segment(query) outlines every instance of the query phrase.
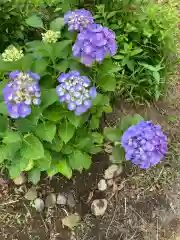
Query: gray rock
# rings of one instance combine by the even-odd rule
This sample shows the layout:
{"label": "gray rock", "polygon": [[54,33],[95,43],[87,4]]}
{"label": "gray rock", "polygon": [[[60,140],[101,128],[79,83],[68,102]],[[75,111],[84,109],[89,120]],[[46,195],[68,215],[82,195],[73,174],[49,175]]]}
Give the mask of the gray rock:
{"label": "gray rock", "polygon": [[106,211],[108,202],[107,201],[106,199],[97,199],[93,201],[91,205],[91,210],[92,214],[96,216],[100,216],[104,215],[105,211]]}
{"label": "gray rock", "polygon": [[115,173],[115,177],[116,177],[120,176],[123,171],[123,166],[121,165],[119,165],[117,171]]}
{"label": "gray rock", "polygon": [[44,201],[42,199],[38,198],[34,201],[35,207],[37,212],[42,212],[44,208]]}
{"label": "gray rock", "polygon": [[67,201],[67,200],[66,196],[62,193],[60,193],[59,195],[58,193],[57,200],[57,204],[60,205],[66,205]]}
{"label": "gray rock", "polygon": [[25,195],[25,198],[28,200],[32,201],[36,199],[37,197],[37,192],[36,187],[32,186]]}
{"label": "gray rock", "polygon": [[72,193],[70,193],[72,192],[68,193],[67,198],[67,204],[70,205],[68,206],[72,208],[75,207],[76,203],[76,202]]}
{"label": "gray rock", "polygon": [[103,179],[101,179],[98,184],[98,190],[103,191],[105,191],[107,188],[107,184],[105,180]]}
{"label": "gray rock", "polygon": [[16,185],[20,185],[24,184],[27,180],[26,175],[25,177],[24,173],[21,173],[19,176],[14,179],[13,180]]}
{"label": "gray rock", "polygon": [[53,208],[56,204],[56,195],[54,193],[50,193],[46,198],[45,202],[45,206],[49,208]]}
{"label": "gray rock", "polygon": [[115,172],[116,173],[118,169],[118,165],[114,164],[111,165],[105,170],[104,177],[106,180],[111,179],[115,176]]}

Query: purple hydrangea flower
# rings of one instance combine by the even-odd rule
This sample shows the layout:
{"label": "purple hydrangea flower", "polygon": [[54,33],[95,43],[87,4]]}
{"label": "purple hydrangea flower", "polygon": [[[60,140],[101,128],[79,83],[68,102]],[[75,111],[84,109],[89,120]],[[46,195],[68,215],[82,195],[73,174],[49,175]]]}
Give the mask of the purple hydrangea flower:
{"label": "purple hydrangea flower", "polygon": [[140,121],[138,124],[130,127],[128,129],[123,135],[121,140],[122,145],[125,150],[126,153],[125,158],[141,168],[148,168],[159,163],[162,159],[167,153],[168,149],[167,145],[168,145],[166,136],[161,129],[162,128],[158,125],[153,125],[151,121]]}
{"label": "purple hydrangea flower", "polygon": [[98,24],[91,24],[86,29],[82,31],[78,34],[77,39],[74,45],[73,46],[73,53],[74,57],[80,58],[81,62],[87,66],[91,66],[94,61],[101,63],[105,57],[105,56],[109,54],[111,56],[115,55],[117,51],[117,45],[115,39],[115,33],[111,30]]}
{"label": "purple hydrangea flower", "polygon": [[85,76],[80,76],[80,73],[76,71],[71,71],[68,73],[63,73],[59,76],[58,80],[61,84],[56,87],[56,91],[59,98],[60,102],[66,102],[70,111],[74,111],[77,116],[78,116],[84,113],[91,107],[92,103],[91,99],[96,97],[97,93],[95,87],[90,87],[91,83],[91,81]]}
{"label": "purple hydrangea flower", "polygon": [[8,75],[12,81],[7,84],[3,90],[4,97],[4,101],[7,106],[7,109],[9,116],[15,119],[18,118],[24,118],[29,115],[30,115],[31,111],[31,105],[39,105],[40,103],[40,89],[38,81],[41,77],[37,74],[29,71],[25,73],[21,72],[17,70],[18,71],[12,72]]}
{"label": "purple hydrangea flower", "polygon": [[68,30],[71,31],[75,30],[78,31],[85,29],[88,25],[93,23],[94,21],[92,14],[87,10],[83,9],[77,9],[79,10],[71,11],[67,12],[64,16],[64,23],[67,24],[68,24]]}

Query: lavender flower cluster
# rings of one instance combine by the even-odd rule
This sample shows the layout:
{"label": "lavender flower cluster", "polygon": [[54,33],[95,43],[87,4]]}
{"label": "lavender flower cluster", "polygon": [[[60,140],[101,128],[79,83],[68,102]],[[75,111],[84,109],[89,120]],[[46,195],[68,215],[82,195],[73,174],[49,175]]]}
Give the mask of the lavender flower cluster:
{"label": "lavender flower cluster", "polygon": [[96,88],[94,87],[90,87],[91,83],[91,81],[85,76],[80,76],[80,73],[76,71],[72,71],[68,73],[63,73],[59,76],[58,80],[61,84],[56,87],[56,91],[59,98],[60,102],[64,102],[67,103],[69,111],[74,111],[77,116],[82,114],[88,110],[91,107],[92,103],[91,99],[96,97],[97,93],[96,92]]}
{"label": "lavender flower cluster", "polygon": [[78,9],[74,11],[68,11],[64,16],[64,23],[67,24],[68,24],[68,30],[71,31],[73,30],[78,31],[85,29],[88,25],[93,23],[94,21],[92,14],[87,10],[83,9]]}
{"label": "lavender flower cluster", "polygon": [[115,33],[111,30],[99,24],[94,24],[94,21],[92,16],[91,13],[86,10],[82,9],[83,10],[77,10],[73,12],[69,12],[64,16],[64,20],[65,24],[68,24],[68,27],[69,31],[74,30],[79,30],[80,32],[77,36],[76,42],[73,46],[73,53],[74,57],[80,58],[81,62],[82,63],[88,66],[90,66],[96,61],[100,64],[107,55],[113,56],[116,54],[118,47],[116,43],[115,37]]}
{"label": "lavender flower cluster", "polygon": [[161,127],[158,125],[153,125],[152,122],[148,121],[140,121],[137,125],[133,126],[132,126],[123,134],[122,139],[122,145],[125,150],[126,154],[125,156],[127,161],[128,160],[129,160],[136,165],[137,165],[141,168],[148,168],[151,166],[155,165],[161,161],[163,157],[167,154],[168,149],[167,144],[167,139],[166,135],[162,132]]}
{"label": "lavender flower cluster", "polygon": [[3,90],[4,97],[4,101],[7,106],[7,109],[9,116],[15,119],[18,118],[24,118],[29,115],[30,115],[31,111],[31,105],[39,105],[40,103],[40,89],[38,81],[39,81],[40,77],[38,74],[29,71],[25,73],[21,72],[17,70],[18,71],[12,72],[9,74],[9,78],[13,81],[11,81],[7,84]]}

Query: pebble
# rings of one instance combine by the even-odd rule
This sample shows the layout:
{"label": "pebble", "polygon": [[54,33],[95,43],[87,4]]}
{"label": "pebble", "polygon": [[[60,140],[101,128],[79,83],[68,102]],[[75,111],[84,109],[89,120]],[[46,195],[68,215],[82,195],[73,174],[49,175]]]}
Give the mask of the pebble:
{"label": "pebble", "polygon": [[45,202],[45,206],[49,208],[53,208],[56,204],[56,195],[54,193],[50,193],[46,198]]}
{"label": "pebble", "polygon": [[109,179],[108,181],[107,179],[107,185],[110,187],[112,187],[114,183],[113,179]]}
{"label": "pebble", "polygon": [[124,166],[120,165],[119,164],[118,169],[115,173],[115,177],[116,177],[120,176],[123,171],[123,167]]}
{"label": "pebble", "polygon": [[13,180],[15,184],[16,185],[20,185],[24,184],[27,180],[26,176],[22,173],[17,177],[13,179]]}
{"label": "pebble", "polygon": [[42,212],[44,208],[44,201],[42,199],[38,198],[37,198],[34,203],[35,205],[36,211],[38,212]]}
{"label": "pebble", "polygon": [[72,208],[75,207],[76,203],[75,198],[74,200],[74,195],[70,192],[69,194],[68,192],[67,199],[67,204],[70,205],[68,206]]}
{"label": "pebble", "polygon": [[30,201],[32,201],[36,199],[37,197],[37,192],[36,187],[32,186],[25,195],[25,198]]}
{"label": "pebble", "polygon": [[116,173],[118,169],[118,165],[114,164],[111,165],[105,170],[104,177],[106,180],[111,179],[115,176],[115,172]]}
{"label": "pebble", "polygon": [[106,199],[97,199],[93,201],[91,205],[91,210],[92,214],[96,216],[100,216],[104,215],[105,212],[107,208],[108,203]]}
{"label": "pebble", "polygon": [[101,179],[98,184],[98,190],[101,191],[105,191],[107,188],[107,184],[105,180],[103,179]]}
{"label": "pebble", "polygon": [[60,193],[59,195],[58,193],[57,200],[57,204],[60,205],[66,205],[67,201],[67,200],[66,196],[62,193]]}

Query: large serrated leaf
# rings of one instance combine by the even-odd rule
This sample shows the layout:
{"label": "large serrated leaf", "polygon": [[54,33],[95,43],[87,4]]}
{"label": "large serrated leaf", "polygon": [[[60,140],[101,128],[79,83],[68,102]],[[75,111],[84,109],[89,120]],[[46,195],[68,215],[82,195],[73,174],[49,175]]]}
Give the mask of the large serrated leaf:
{"label": "large serrated leaf", "polygon": [[41,139],[45,141],[52,142],[53,139],[55,135],[56,131],[56,126],[55,124],[48,122],[44,122],[46,123],[41,123],[37,125],[35,132],[36,135]]}
{"label": "large serrated leaf", "polygon": [[36,159],[43,158],[44,156],[44,149],[42,144],[38,138],[32,135],[29,135],[24,137],[21,151],[21,155],[22,157],[26,157],[26,158],[34,160]]}
{"label": "large serrated leaf", "polygon": [[75,131],[75,127],[70,123],[67,121],[63,122],[62,124],[60,124],[59,128],[58,133],[61,139],[66,143],[73,137]]}

